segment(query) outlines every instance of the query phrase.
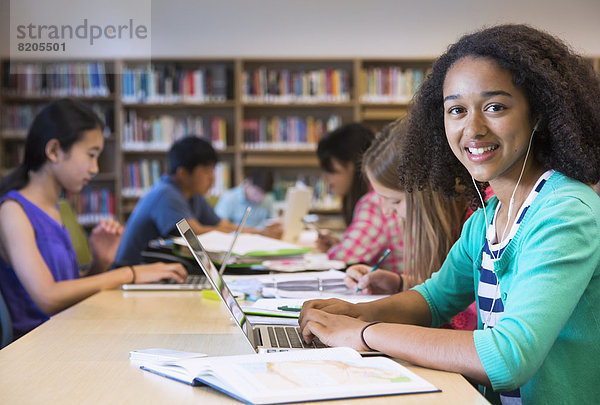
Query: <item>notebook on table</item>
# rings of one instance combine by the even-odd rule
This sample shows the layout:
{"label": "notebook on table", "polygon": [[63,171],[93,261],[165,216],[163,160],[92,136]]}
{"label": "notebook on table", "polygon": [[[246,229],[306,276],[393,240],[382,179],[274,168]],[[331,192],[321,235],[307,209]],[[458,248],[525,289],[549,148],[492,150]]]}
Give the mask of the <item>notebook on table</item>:
{"label": "notebook on table", "polygon": [[[171,290],[181,291],[190,290],[202,290],[211,288],[211,284],[209,283],[204,275],[193,274],[189,275],[184,283],[178,283],[171,279],[155,283],[133,284],[126,284],[122,285],[122,289],[131,291],[142,290],[160,291]],[[248,206],[235,232],[229,248],[224,257],[219,272],[223,274],[235,245],[239,235],[244,227],[245,224],[251,210],[251,206]]]}
{"label": "notebook on table", "polygon": [[209,281],[230,313],[235,323],[239,327],[250,346],[257,352],[262,353],[285,351],[296,349],[318,348],[325,347],[320,341],[316,340],[309,345],[304,342],[298,326],[270,325],[266,324],[254,325],[248,320],[241,307],[225,283],[221,275],[212,262],[208,254],[186,220],[184,219],[177,223],[177,227],[188,247]]}

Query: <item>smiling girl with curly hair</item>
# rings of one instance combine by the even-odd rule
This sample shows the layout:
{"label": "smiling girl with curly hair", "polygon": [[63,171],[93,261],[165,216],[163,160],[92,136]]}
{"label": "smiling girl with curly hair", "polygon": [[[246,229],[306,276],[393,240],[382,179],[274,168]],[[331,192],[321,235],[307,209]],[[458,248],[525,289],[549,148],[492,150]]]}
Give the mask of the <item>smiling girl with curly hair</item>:
{"label": "smiling girl with curly hair", "polygon": [[[492,403],[594,403],[600,396],[600,369],[597,364],[600,351],[600,197],[588,186],[600,181],[600,83],[589,64],[554,36],[524,25],[501,25],[464,36],[440,57],[414,99],[399,161],[400,185],[408,191],[430,187],[451,197],[462,193],[480,207],[464,225],[460,239],[454,244],[441,268],[428,280],[411,290],[378,301],[355,305],[336,300],[316,300],[305,303],[299,319],[306,341],[317,335],[326,345],[348,345],[360,350],[375,349],[418,365],[460,373],[481,385],[481,390]],[[478,310],[478,329],[473,332],[435,329],[476,299]],[[495,195],[485,203],[479,192],[489,184]]]}

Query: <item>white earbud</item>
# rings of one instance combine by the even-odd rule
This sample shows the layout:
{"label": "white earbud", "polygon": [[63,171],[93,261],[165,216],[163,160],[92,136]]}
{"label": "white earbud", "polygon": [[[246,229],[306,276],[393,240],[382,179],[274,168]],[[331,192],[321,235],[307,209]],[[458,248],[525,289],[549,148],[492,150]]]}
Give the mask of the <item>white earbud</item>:
{"label": "white earbud", "polygon": [[512,214],[515,194],[519,185],[524,172],[528,156],[530,152],[533,136],[537,130],[541,120],[538,120],[535,125],[532,131],[529,142],[522,169],[510,199],[509,204],[507,218],[507,222],[503,232],[501,242],[504,238],[505,233],[508,228]]}

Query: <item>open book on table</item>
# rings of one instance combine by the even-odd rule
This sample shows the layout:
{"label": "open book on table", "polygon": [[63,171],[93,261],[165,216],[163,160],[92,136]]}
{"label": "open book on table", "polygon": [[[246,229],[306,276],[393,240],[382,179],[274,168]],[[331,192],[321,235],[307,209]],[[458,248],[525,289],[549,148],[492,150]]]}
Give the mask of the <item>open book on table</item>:
{"label": "open book on table", "polygon": [[348,348],[326,348],[274,353],[186,359],[177,361],[149,364],[140,368],[159,375],[192,385],[208,385],[243,402],[251,404],[271,404],[362,397],[433,392],[441,391],[434,386],[396,362],[386,357],[361,357],[355,350]]}

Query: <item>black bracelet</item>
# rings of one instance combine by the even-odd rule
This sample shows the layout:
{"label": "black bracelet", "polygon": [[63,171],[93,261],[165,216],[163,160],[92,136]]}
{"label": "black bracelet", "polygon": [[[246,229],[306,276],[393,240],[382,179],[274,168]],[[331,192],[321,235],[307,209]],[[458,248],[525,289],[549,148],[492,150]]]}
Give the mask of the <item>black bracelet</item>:
{"label": "black bracelet", "polygon": [[360,335],[363,344],[368,350],[373,351],[374,351],[367,343],[365,340],[364,335],[365,330],[369,327],[379,323],[381,323],[381,321],[375,321],[365,325],[361,330]]}
{"label": "black bracelet", "polygon": [[131,284],[135,284],[136,278],[136,274],[133,266],[129,266],[130,270],[131,269],[133,277],[131,283]]}

